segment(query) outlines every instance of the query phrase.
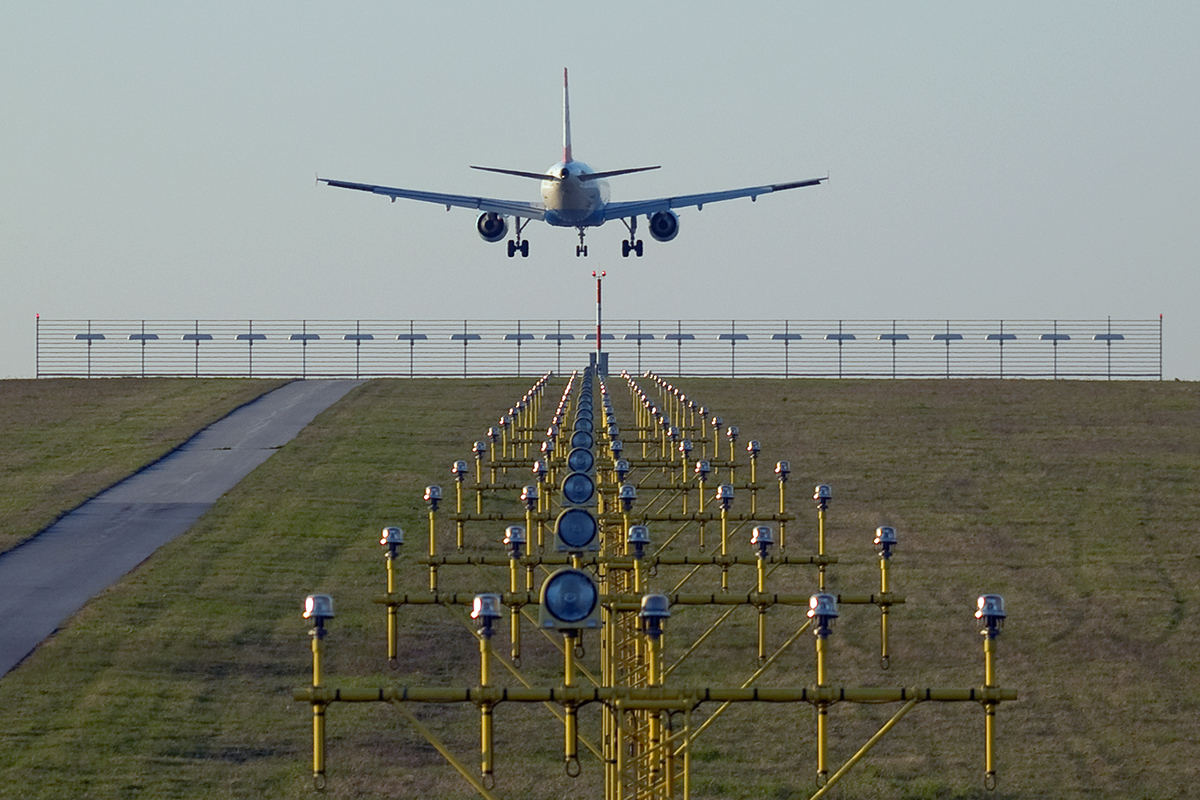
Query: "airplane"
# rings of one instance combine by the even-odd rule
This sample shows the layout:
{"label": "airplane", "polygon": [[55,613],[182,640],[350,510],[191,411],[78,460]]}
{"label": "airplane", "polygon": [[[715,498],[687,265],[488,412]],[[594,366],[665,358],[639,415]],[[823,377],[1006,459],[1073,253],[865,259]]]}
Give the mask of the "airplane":
{"label": "airplane", "polygon": [[630,237],[622,242],[622,257],[643,256],[643,241],[636,238],[638,216],[646,216],[651,237],[660,242],[671,242],[679,233],[679,218],[673,209],[692,207],[702,210],[705,204],[746,197],[756,202],[758,195],[821,184],[826,177],[706,193],[611,203],[607,178],[659,169],[660,165],[595,172],[585,163],[574,160],[572,152],[567,68],[563,70],[563,159],[542,173],[471,165],[475,169],[541,181],[542,203],[430,192],[321,178],[317,181],[334,187],[364,191],[389,197],[408,199],[453,207],[473,208],[483,212],[477,220],[477,231],[485,241],[495,243],[504,239],[509,232],[508,216],[513,218],[514,238],[508,240],[507,251],[510,259],[518,253],[528,258],[530,242],[522,237],[525,228],[531,220],[543,221],[552,226],[577,228],[579,240],[575,255],[587,257],[585,230],[615,219],[624,222]]}

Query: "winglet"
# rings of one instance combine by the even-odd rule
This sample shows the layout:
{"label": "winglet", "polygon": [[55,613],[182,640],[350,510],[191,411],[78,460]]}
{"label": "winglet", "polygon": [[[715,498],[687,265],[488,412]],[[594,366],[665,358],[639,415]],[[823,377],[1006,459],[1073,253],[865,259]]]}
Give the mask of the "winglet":
{"label": "winglet", "polygon": [[568,71],[564,66],[563,120],[563,162],[568,163],[572,162],[570,124],[568,82]]}

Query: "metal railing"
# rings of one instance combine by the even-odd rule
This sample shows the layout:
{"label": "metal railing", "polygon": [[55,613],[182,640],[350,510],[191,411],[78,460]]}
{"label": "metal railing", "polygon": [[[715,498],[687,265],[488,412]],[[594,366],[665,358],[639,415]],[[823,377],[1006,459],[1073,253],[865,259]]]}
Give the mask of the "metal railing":
{"label": "metal railing", "polygon": [[[985,378],[1162,379],[1162,320],[1108,320],[608,320],[604,325],[601,343],[611,369],[698,377]],[[187,376],[202,377],[468,377],[531,376],[579,368],[596,349],[594,320],[39,320],[36,335],[36,376],[43,377]]]}

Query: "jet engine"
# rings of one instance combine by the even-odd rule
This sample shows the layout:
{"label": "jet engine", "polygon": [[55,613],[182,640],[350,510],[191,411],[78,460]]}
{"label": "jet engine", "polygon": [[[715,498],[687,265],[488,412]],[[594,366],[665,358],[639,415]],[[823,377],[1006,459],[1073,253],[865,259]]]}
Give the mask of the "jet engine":
{"label": "jet engine", "polygon": [[477,222],[477,230],[482,239],[488,242],[498,242],[506,237],[508,230],[508,224],[505,218],[500,214],[489,212],[481,215]]}
{"label": "jet engine", "polygon": [[668,242],[676,238],[679,231],[678,216],[672,211],[667,210],[654,213],[649,220],[650,233],[654,239],[660,242]]}

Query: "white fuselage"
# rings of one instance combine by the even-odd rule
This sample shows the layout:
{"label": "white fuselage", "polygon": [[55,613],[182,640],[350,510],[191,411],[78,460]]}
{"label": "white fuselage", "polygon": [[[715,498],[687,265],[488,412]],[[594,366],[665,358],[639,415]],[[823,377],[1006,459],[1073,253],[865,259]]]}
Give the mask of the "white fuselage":
{"label": "white fuselage", "polygon": [[598,225],[603,222],[603,210],[609,199],[609,186],[605,179],[581,180],[579,176],[592,174],[593,170],[581,161],[558,162],[546,170],[546,174],[556,176],[560,180],[546,180],[541,183],[541,194],[546,211],[544,220],[551,225],[566,227]]}

